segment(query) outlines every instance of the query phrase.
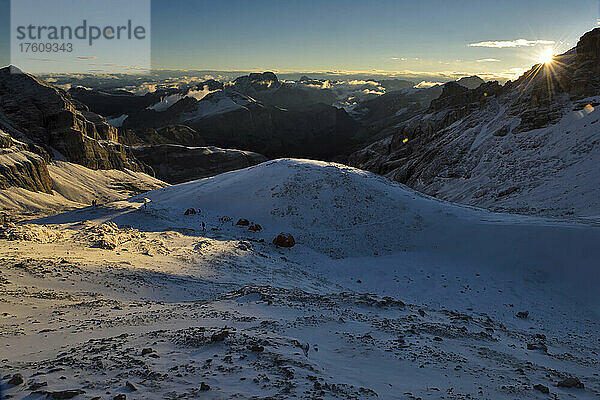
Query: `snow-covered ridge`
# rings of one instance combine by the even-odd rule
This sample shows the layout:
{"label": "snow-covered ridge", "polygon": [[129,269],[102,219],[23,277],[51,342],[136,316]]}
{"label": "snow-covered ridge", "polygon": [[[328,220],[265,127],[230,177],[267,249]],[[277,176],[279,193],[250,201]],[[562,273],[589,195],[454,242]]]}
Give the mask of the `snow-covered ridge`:
{"label": "snow-covered ridge", "polygon": [[[488,268],[521,268],[534,266],[557,273],[572,273],[575,262],[582,272],[572,278],[581,283],[599,282],[598,273],[591,268],[596,262],[595,244],[600,238],[600,227],[540,218],[494,213],[466,206],[460,206],[422,195],[405,186],[368,172],[334,163],[292,159],[280,159],[244,169],[157,190],[132,198],[121,205],[131,208],[131,212],[114,216],[115,223],[153,231],[176,226],[182,229],[197,229],[197,222],[183,215],[186,208],[201,208],[203,220],[210,226],[219,226],[220,217],[245,218],[261,224],[266,239],[282,231],[293,233],[301,246],[333,258],[361,257],[412,252],[435,254],[464,263],[481,264]],[[83,218],[80,211],[49,219],[53,222]],[[151,201],[143,217],[137,213],[145,197]]]}

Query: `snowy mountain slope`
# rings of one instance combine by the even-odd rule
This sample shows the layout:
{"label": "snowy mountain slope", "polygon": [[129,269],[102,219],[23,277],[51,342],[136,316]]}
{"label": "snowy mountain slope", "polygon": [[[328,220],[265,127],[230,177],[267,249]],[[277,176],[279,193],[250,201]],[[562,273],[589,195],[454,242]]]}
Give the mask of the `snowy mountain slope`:
{"label": "snowy mountain slope", "polygon": [[407,121],[385,127],[382,132],[392,135],[351,155],[348,161],[351,165],[370,170],[406,184],[417,190],[449,201],[482,207],[492,210],[536,215],[598,217],[600,213],[600,170],[594,161],[600,156],[600,137],[598,104],[600,89],[597,78],[600,53],[594,45],[600,35],[600,30],[596,29],[583,36],[574,49],[555,58],[553,63],[536,65],[517,80],[503,86],[490,82],[470,90],[453,83],[445,84],[442,94],[427,111]]}
{"label": "snowy mountain slope", "polygon": [[166,186],[165,183],[146,174],[140,172],[113,170],[98,171],[89,169],[80,165],[64,161],[55,160],[47,165],[52,190],[48,193],[40,191],[36,192],[22,188],[12,187],[0,190],[0,212],[4,213],[12,220],[31,219],[64,211],[88,206],[94,201],[101,204],[123,199],[136,194]]}
{"label": "snowy mountain slope", "polygon": [[[509,133],[519,122],[501,102],[492,101],[485,110],[475,113],[440,132],[433,149],[422,152],[420,156],[403,164],[399,161],[389,162],[391,169],[385,176],[405,182],[415,189],[451,201],[484,207],[494,210],[545,215],[572,215],[596,217],[600,215],[600,187],[595,183],[600,182],[600,170],[594,161],[600,156],[600,131],[597,126],[600,116],[595,109],[588,113],[579,113],[567,108],[557,124],[517,134]],[[584,99],[583,103],[588,104],[598,101],[596,97]],[[420,145],[413,144],[409,141],[404,145],[407,150]],[[407,179],[407,172],[412,168],[414,172]]]}
{"label": "snowy mountain slope", "polygon": [[197,103],[197,107],[194,111],[180,115],[180,122],[184,123],[188,121],[192,122],[197,119],[200,119],[237,110],[245,109],[246,106],[256,102],[251,98],[235,92],[229,91],[226,92],[218,91],[207,96]]}
{"label": "snowy mountain slope", "polygon": [[[528,399],[545,398],[533,386],[541,384],[558,397],[592,399],[600,394],[597,353],[600,316],[595,306],[600,298],[597,264],[600,229],[597,225],[494,213],[429,198],[377,175],[337,164],[303,160],[283,159],[159,190],[104,206],[79,210],[37,221],[38,226],[18,226],[6,231],[12,241],[0,240],[5,257],[0,265],[6,280],[0,286],[0,297],[8,306],[0,330],[8,343],[0,368],[24,376],[28,385],[9,387],[8,393],[22,399],[32,392],[26,386],[47,381],[47,391],[82,389],[86,396],[125,394],[129,397],[166,398],[196,395],[208,398],[371,398]],[[276,248],[270,241],[280,231],[293,233],[298,244],[290,249]],[[557,383],[572,375],[583,381],[584,389],[557,387]],[[258,233],[234,224],[238,218],[246,218],[264,227]],[[24,233],[46,230],[28,241]],[[201,209],[200,214],[184,215],[186,208]],[[520,319],[515,314],[526,311],[530,314]]]}

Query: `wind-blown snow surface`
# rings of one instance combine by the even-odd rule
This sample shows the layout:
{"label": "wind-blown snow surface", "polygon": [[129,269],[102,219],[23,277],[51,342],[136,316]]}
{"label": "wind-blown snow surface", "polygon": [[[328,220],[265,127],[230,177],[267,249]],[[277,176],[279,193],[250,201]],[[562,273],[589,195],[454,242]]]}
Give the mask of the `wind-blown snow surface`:
{"label": "wind-blown snow surface", "polygon": [[[3,278],[0,297],[7,310],[0,321],[3,343],[0,367],[8,375],[23,373],[25,384],[9,388],[8,393],[22,399],[30,394],[29,385],[47,383],[41,391],[84,390],[83,397],[127,395],[133,398],[350,398],[513,399],[550,397],[532,387],[541,383],[560,398],[599,398],[600,390],[598,351],[600,344],[598,305],[600,299],[598,266],[600,226],[493,213],[427,198],[401,185],[363,171],[331,163],[283,159],[197,181],[161,189],[107,206],[76,211],[37,221],[44,226],[11,228],[1,241]],[[298,244],[290,249],[276,248],[270,241],[281,231],[292,233]],[[556,387],[557,383],[572,375],[582,380],[585,389]],[[264,227],[259,233],[234,225],[238,218],[246,218]],[[183,215],[187,208],[201,209],[201,214]],[[516,318],[519,311],[529,311],[527,318]],[[153,349],[142,356],[141,348]]]}

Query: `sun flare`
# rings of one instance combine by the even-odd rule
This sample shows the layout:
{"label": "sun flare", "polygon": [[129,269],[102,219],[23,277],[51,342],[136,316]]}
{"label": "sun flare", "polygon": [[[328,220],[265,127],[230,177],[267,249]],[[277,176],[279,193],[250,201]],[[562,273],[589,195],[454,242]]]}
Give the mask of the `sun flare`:
{"label": "sun flare", "polygon": [[547,65],[548,64],[552,63],[554,56],[553,50],[550,48],[544,50],[539,54],[538,59],[539,62]]}

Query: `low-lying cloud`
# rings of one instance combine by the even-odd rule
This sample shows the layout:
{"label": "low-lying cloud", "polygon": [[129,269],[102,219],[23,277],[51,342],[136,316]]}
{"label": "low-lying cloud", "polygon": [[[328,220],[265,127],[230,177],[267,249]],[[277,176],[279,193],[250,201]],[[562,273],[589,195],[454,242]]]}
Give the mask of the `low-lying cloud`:
{"label": "low-lying cloud", "polygon": [[437,85],[441,85],[445,84],[443,82],[425,81],[421,81],[419,84],[415,85],[415,88],[429,88]]}
{"label": "low-lying cloud", "polygon": [[519,39],[514,40],[504,41],[486,41],[474,43],[470,43],[468,47],[478,47],[501,48],[530,47],[540,45],[554,45],[556,41],[546,40],[535,40]]}

